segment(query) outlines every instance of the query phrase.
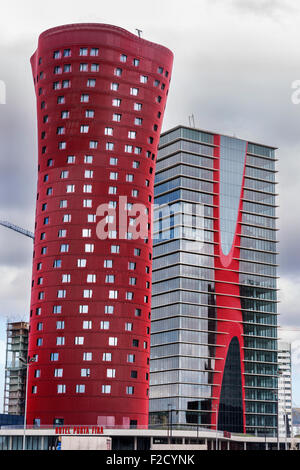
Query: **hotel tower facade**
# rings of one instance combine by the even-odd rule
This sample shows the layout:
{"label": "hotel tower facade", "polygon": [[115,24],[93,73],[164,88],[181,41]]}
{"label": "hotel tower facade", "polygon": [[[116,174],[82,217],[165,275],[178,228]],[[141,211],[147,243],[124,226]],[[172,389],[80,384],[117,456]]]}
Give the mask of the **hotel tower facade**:
{"label": "hotel tower facade", "polygon": [[[40,35],[37,49],[31,60],[37,103],[38,155],[38,174],[29,343],[29,367],[27,423],[32,425],[91,424],[122,427],[148,426],[152,249],[151,228],[151,206],[153,202],[154,178],[158,144],[171,76],[173,54],[165,47],[149,42],[118,27],[102,24],[75,24],[60,26],[46,31]],[[142,210],[147,217],[146,232],[137,236],[136,220]],[[136,203],[142,207],[138,213]]]}

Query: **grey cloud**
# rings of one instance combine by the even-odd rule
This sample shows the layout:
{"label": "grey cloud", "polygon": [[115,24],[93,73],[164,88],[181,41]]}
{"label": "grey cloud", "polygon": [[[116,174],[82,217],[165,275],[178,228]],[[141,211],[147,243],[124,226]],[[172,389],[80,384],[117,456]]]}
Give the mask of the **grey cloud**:
{"label": "grey cloud", "polygon": [[[227,0],[227,3],[237,10],[242,13],[249,14],[260,15],[269,17],[273,17],[277,19],[284,13],[294,13],[297,9],[297,3],[292,0]],[[223,3],[224,5],[224,0],[212,0],[216,3]]]}

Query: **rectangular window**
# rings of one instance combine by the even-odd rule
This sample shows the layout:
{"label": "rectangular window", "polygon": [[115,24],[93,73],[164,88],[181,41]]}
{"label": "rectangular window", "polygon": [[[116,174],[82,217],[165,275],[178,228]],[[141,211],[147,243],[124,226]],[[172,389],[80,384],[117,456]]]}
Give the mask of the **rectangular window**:
{"label": "rectangular window", "polygon": [[85,385],[83,384],[77,384],[76,387],[76,393],[85,393]]}
{"label": "rectangular window", "polygon": [[112,358],[112,354],[110,353],[103,353],[102,358],[102,360],[106,362],[110,362]]}
{"label": "rectangular window", "polygon": [[86,193],[92,193],[92,185],[90,184],[87,185],[86,183],[83,187],[83,192]]}
{"label": "rectangular window", "polygon": [[118,173],[116,172],[110,172],[110,180],[117,180],[118,178]]}
{"label": "rectangular window", "polygon": [[85,155],[84,158],[84,163],[88,163],[89,164],[93,163],[93,156],[89,155]]}
{"label": "rectangular window", "polygon": [[69,171],[67,170],[63,171],[62,171],[60,175],[60,178],[63,179],[68,178],[69,174]]}
{"label": "rectangular window", "polygon": [[98,72],[99,70],[99,64],[93,63],[91,65],[91,72]]}
{"label": "rectangular window", "polygon": [[114,369],[107,369],[107,375],[105,375],[109,378],[115,378],[116,376],[116,370]]}
{"label": "rectangular window", "polygon": [[118,158],[114,157],[111,157],[110,160],[110,165],[117,165],[118,163]]}
{"label": "rectangular window", "polygon": [[77,262],[77,267],[85,268],[86,266],[87,260],[85,259],[78,259]]}
{"label": "rectangular window", "polygon": [[102,385],[102,393],[105,394],[110,394],[111,392],[111,385]]}
{"label": "rectangular window", "polygon": [[95,223],[96,221],[96,215],[94,214],[88,214],[87,217],[87,222],[90,223]]}
{"label": "rectangular window", "polygon": [[85,244],[85,252],[90,253],[94,252],[94,244]]}
{"label": "rectangular window", "polygon": [[88,274],[87,277],[87,283],[96,283],[96,274]]}
{"label": "rectangular window", "polygon": [[54,372],[54,377],[63,377],[63,369],[61,368],[57,369],[55,369]]}
{"label": "rectangular window", "polygon": [[106,145],[106,150],[111,151],[115,150],[114,149],[114,143],[110,142],[107,142]]}
{"label": "rectangular window", "polygon": [[83,355],[83,359],[84,361],[88,361],[92,360],[92,352],[84,352]]}
{"label": "rectangular window", "polygon": [[95,87],[96,83],[96,80],[94,79],[88,79],[87,82],[87,87]]}
{"label": "rectangular window", "polygon": [[134,131],[128,131],[128,138],[131,139],[135,139],[136,137],[136,132]]}
{"label": "rectangular window", "polygon": [[121,120],[121,114],[114,113],[113,116],[113,121],[120,122]]}
{"label": "rectangular window", "polygon": [[109,293],[109,298],[112,299],[117,299],[118,297],[118,291],[116,290],[110,290]]}
{"label": "rectangular window", "polygon": [[105,330],[109,330],[110,324],[108,321],[101,321],[100,324],[100,329]]}
{"label": "rectangular window", "polygon": [[64,345],[65,343],[65,337],[57,337],[56,340],[56,344],[57,346]]}
{"label": "rectangular window", "polygon": [[90,51],[90,56],[98,56],[99,54],[99,48],[91,48]]}
{"label": "rectangular window", "polygon": [[85,117],[88,118],[94,118],[94,110],[86,110],[85,113]]}
{"label": "rectangular window", "polygon": [[124,151],[127,153],[132,153],[133,151],[133,146],[131,145],[125,145]]}
{"label": "rectangular window", "polygon": [[91,237],[91,229],[82,229],[82,236],[83,238],[87,238]]}
{"label": "rectangular window", "polygon": [[107,135],[108,135],[112,136],[113,134],[113,128],[109,127],[106,127],[105,130],[104,134]]}
{"label": "rectangular window", "polygon": [[88,313],[88,305],[80,305],[79,308],[79,313],[83,313],[84,314]]}
{"label": "rectangular window", "polygon": [[83,298],[92,298],[93,292],[91,289],[85,289],[83,292]]}
{"label": "rectangular window", "polygon": [[110,186],[108,192],[108,194],[113,194],[111,195],[116,194],[117,194],[117,187],[113,186]]}
{"label": "rectangular window", "polygon": [[88,199],[84,199],[86,200],[83,200],[83,207],[90,208],[92,207],[92,200]]}
{"label": "rectangular window", "polygon": [[105,308],[105,314],[113,314],[114,312],[114,306],[108,305],[106,305]]}
{"label": "rectangular window", "polygon": [[118,338],[116,337],[109,337],[109,338],[108,342],[109,346],[117,346],[118,340]]}
{"label": "rectangular window", "polygon": [[98,141],[95,141],[93,140],[89,142],[89,148],[92,149],[97,149],[98,145]]}
{"label": "rectangular window", "polygon": [[88,54],[88,48],[84,47],[82,47],[81,49],[80,47],[79,55],[82,56],[87,56]]}
{"label": "rectangular window", "polygon": [[83,329],[92,329],[92,321],[83,321],[82,326]]}
{"label": "rectangular window", "polygon": [[94,173],[93,170],[85,170],[84,173],[84,178],[93,178]]}
{"label": "rectangular window", "polygon": [[71,222],[71,216],[70,214],[67,214],[63,215],[63,221],[64,223],[68,223]]}
{"label": "rectangular window", "polygon": [[61,330],[62,328],[63,330],[65,326],[65,322],[63,321],[57,321],[56,324],[56,329]]}
{"label": "rectangular window", "polygon": [[119,85],[118,83],[112,82],[110,87],[112,91],[118,91]]}
{"label": "rectangular window", "polygon": [[112,268],[113,266],[113,261],[111,260],[106,259],[105,261],[104,259],[104,267],[107,268]]}

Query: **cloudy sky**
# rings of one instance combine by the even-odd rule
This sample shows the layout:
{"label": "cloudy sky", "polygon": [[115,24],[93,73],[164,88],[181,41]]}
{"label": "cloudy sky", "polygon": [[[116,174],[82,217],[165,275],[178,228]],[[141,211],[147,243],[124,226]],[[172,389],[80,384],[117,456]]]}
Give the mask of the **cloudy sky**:
{"label": "cloudy sky", "polygon": [[[178,0],[115,0],[111,3],[97,0],[53,0],[46,2],[34,0],[12,0],[1,5],[0,28],[0,80],[6,84],[6,104],[0,104],[0,218],[33,230],[37,165],[35,103],[29,59],[36,47],[38,36],[43,30],[62,24],[80,22],[97,22],[114,24],[135,33],[135,28],[142,29],[144,38],[165,45],[173,51],[175,57],[172,82],[164,123],[164,130],[179,124],[188,125],[188,116],[194,114],[196,127],[219,132],[278,147],[278,183],[279,201],[280,277],[280,337],[293,341],[294,401],[300,407],[300,326],[299,303],[300,281],[300,250],[299,246],[300,224],[300,104],[296,104],[300,96],[295,87],[300,88],[300,6],[298,0]],[[32,253],[32,241],[4,228],[0,228],[0,412],[2,411],[5,323],[7,318],[14,320],[28,319]]]}

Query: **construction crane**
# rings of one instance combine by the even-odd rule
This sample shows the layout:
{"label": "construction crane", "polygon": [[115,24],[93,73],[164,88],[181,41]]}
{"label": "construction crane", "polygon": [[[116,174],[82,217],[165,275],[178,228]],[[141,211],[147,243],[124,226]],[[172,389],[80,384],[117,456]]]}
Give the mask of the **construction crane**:
{"label": "construction crane", "polygon": [[7,221],[0,220],[0,225],[1,225],[17,232],[34,240],[34,234],[28,230],[22,228]]}

